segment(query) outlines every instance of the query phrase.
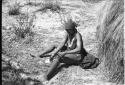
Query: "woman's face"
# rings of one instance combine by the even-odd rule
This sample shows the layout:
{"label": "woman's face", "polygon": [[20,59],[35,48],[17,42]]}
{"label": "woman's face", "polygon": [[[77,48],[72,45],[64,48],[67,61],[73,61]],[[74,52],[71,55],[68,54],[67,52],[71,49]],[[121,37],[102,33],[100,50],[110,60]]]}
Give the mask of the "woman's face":
{"label": "woman's face", "polygon": [[75,30],[73,29],[66,29],[67,33],[71,34],[71,35],[75,33]]}

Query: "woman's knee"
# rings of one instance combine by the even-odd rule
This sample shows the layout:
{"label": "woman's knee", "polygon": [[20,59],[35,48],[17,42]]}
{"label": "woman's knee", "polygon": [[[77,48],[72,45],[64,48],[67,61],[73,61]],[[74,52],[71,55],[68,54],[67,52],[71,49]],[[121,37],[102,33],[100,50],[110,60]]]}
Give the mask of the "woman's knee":
{"label": "woman's knee", "polygon": [[57,45],[52,45],[51,48],[57,48]]}
{"label": "woman's knee", "polygon": [[73,56],[75,55],[67,54],[64,56],[64,58],[69,59],[73,59]]}
{"label": "woman's knee", "polygon": [[71,64],[75,61],[73,60],[68,56],[63,56],[63,57],[59,59],[59,61],[60,63]]}
{"label": "woman's knee", "polygon": [[73,62],[79,62],[81,60],[81,56],[79,55],[72,54],[68,54],[63,57],[64,59],[65,60]]}
{"label": "woman's knee", "polygon": [[58,58],[55,58],[53,62],[62,63],[60,62],[61,60],[61,59],[57,57]]}
{"label": "woman's knee", "polygon": [[53,45],[48,48],[50,50],[53,50],[58,47],[55,45]]}

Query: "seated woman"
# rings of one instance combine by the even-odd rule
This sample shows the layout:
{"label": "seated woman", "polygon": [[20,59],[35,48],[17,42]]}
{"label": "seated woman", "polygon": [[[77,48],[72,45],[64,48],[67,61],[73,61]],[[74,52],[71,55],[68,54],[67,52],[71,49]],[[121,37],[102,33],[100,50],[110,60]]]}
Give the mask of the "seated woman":
{"label": "seated woman", "polygon": [[66,32],[65,37],[62,43],[58,46],[52,46],[52,47],[48,49],[40,55],[39,56],[39,57],[51,52],[53,49],[54,51],[51,56],[51,61],[53,58],[53,56],[54,58],[57,54],[61,56],[62,57],[56,57],[52,63],[46,75],[46,79],[47,79],[55,72],[57,68],[61,63],[68,64],[79,64],[87,54],[86,50],[83,47],[83,42],[81,34],[77,31],[76,26],[77,26],[75,22],[73,22],[70,18],[70,21],[69,19],[65,25],[65,30]]}

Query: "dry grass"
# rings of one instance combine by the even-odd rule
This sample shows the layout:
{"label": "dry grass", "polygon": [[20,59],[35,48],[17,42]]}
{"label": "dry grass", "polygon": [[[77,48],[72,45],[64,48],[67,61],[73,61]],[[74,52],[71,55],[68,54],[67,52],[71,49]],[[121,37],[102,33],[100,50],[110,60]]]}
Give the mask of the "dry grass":
{"label": "dry grass", "polygon": [[17,38],[19,39],[21,39],[19,38],[24,39],[29,36],[33,37],[34,36],[34,32],[32,31],[33,25],[33,16],[29,21],[29,15],[25,14],[21,14],[17,19],[16,17],[17,23],[18,24],[12,24],[13,28],[14,28],[14,32]]}
{"label": "dry grass", "polygon": [[81,0],[84,2],[95,3],[97,3],[104,0]]}
{"label": "dry grass", "polygon": [[13,14],[13,16],[21,14],[20,9],[21,8],[20,3],[16,3],[12,5],[9,5],[9,9],[8,13],[11,17]]}
{"label": "dry grass", "polygon": [[11,29],[3,30],[7,27],[3,27],[2,30],[2,53],[6,54],[6,55],[14,57],[15,55],[17,58],[18,53],[21,53],[17,51],[20,51],[21,47],[20,46],[24,45],[28,45],[32,43],[34,38],[35,32],[32,31],[33,25],[33,18],[29,19],[29,15],[23,14],[23,15],[21,14],[20,16],[16,17],[17,22],[16,22],[13,24],[12,24],[11,28],[13,29],[9,30]]}
{"label": "dry grass", "polygon": [[38,10],[36,11],[39,11],[46,12],[48,9],[53,12],[57,12],[58,13],[63,10],[61,7],[61,3],[57,1],[56,2],[52,1],[44,1],[42,4],[41,8]]}
{"label": "dry grass", "polygon": [[30,73],[27,73],[22,69],[20,67],[17,69],[18,68],[14,68],[13,64],[18,63],[16,62],[14,63],[13,61],[11,64],[12,59],[9,60],[7,57],[7,56],[2,55],[2,85],[33,85],[31,84],[36,85],[41,85],[43,84],[39,81],[35,79],[30,78],[26,77],[28,78],[24,78],[19,74],[25,74],[23,75],[28,74]]}
{"label": "dry grass", "polygon": [[109,81],[117,83],[124,83],[124,67],[123,60],[124,62],[123,57],[124,57],[123,54],[123,40],[124,40],[123,36],[124,32],[123,27],[124,27],[123,18],[124,14],[123,16],[123,4],[122,0],[120,1],[122,2],[116,2],[114,1],[110,9],[110,11],[108,11],[108,13],[105,18],[102,25],[100,25],[100,26],[97,33],[98,33],[100,37],[98,37],[100,41],[99,54],[99,55],[102,60],[103,63],[104,61],[104,65],[103,68],[105,69],[104,74],[107,78]]}
{"label": "dry grass", "polygon": [[6,0],[2,0],[2,4],[5,4],[9,1]]}
{"label": "dry grass", "polygon": [[29,2],[26,4],[24,5],[35,6],[39,6],[43,3],[39,3]]}

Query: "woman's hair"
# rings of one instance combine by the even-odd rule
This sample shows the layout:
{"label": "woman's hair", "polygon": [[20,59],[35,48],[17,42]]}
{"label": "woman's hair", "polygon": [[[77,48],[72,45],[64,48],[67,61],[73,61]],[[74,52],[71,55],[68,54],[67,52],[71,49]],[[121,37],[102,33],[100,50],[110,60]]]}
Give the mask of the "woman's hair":
{"label": "woman's hair", "polygon": [[66,21],[65,22],[64,26],[66,30],[67,29],[74,29],[78,26],[71,18]]}

